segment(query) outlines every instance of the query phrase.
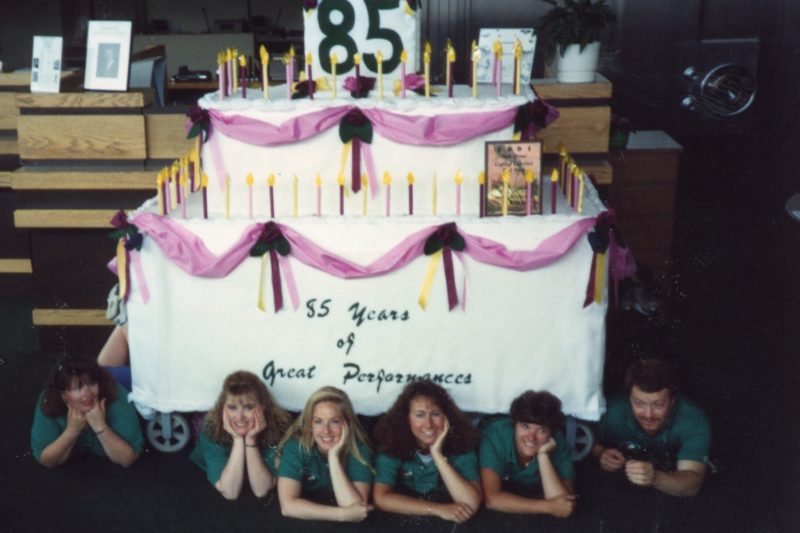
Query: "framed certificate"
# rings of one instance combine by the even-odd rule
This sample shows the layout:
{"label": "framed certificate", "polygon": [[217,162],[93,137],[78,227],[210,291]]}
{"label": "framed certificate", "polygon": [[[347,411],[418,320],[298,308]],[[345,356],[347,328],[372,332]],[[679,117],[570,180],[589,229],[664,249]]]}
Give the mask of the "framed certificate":
{"label": "framed certificate", "polygon": [[89,21],[84,87],[88,89],[118,91],[124,91],[128,90],[132,21]]}
{"label": "framed certificate", "polygon": [[63,39],[59,36],[33,36],[33,50],[31,72],[31,93],[58,93],[60,89],[60,79],[62,60]]}
{"label": "framed certificate", "polygon": [[[542,204],[541,192],[542,188],[541,171],[542,141],[519,141],[499,142],[491,141],[485,143],[486,183],[485,212],[487,216],[514,215],[541,214]],[[530,198],[528,194],[528,180],[530,180]]]}

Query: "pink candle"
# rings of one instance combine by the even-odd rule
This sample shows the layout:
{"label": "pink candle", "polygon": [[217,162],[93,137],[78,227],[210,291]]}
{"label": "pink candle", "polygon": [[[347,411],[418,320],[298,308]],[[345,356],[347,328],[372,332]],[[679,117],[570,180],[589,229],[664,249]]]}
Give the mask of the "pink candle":
{"label": "pink candle", "polygon": [[502,59],[501,57],[498,61],[498,80],[496,86],[496,95],[499,99],[502,95]]}
{"label": "pink candle", "polygon": [[[181,208],[182,218],[186,220],[186,201],[181,202]],[[179,189],[183,189],[183,188],[185,184],[185,180],[183,184],[179,184]]]}
{"label": "pink candle", "polygon": [[339,211],[340,215],[344,215],[344,186],[340,184],[339,189]]}
{"label": "pink candle", "polygon": [[319,218],[321,215],[321,177],[317,174],[316,181],[316,213]]}
{"label": "pink candle", "polygon": [[244,65],[239,67],[240,75],[240,82],[242,93],[242,99],[247,97],[246,93],[247,85],[247,69]]}
{"label": "pink candle", "polygon": [[391,189],[390,185],[386,185],[386,205],[385,209],[387,218],[388,217],[390,216],[390,206],[391,202],[390,198],[391,194]]}
{"label": "pink candle", "polygon": [[406,88],[405,84],[406,70],[406,64],[404,60],[402,63],[401,61],[401,98],[405,99],[406,97]]}
{"label": "pink candle", "polygon": [[456,186],[456,214],[459,215],[461,214],[461,185],[459,182]]}
{"label": "pink candle", "polygon": [[248,215],[251,220],[253,217],[253,193],[252,186],[248,187]]}
{"label": "pink candle", "polygon": [[531,187],[532,187],[531,183],[527,183],[526,186],[526,213],[529,217],[531,214]]}
{"label": "pink candle", "polygon": [[218,70],[219,93],[219,97],[222,101],[225,95],[224,87],[225,83],[225,77],[223,65],[219,63]]}
{"label": "pink candle", "polygon": [[286,86],[287,99],[291,99],[292,93],[292,78],[290,64],[287,57],[285,60]]}
{"label": "pink candle", "polygon": [[271,218],[275,218],[274,197],[274,187],[270,184],[269,191],[270,216]]}

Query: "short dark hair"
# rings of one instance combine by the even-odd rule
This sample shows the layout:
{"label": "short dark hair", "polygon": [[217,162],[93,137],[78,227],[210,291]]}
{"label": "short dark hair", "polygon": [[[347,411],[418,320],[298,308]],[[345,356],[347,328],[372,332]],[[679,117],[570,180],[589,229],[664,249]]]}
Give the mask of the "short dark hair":
{"label": "short dark hair", "polygon": [[677,379],[677,375],[674,367],[671,363],[661,359],[655,358],[641,359],[631,364],[627,370],[625,378],[625,390],[629,393],[634,385],[638,388],[647,393],[652,393],[657,392],[665,388],[669,390],[671,396],[677,394],[679,387]]}
{"label": "short dark hair", "polygon": [[68,410],[60,395],[75,385],[88,385],[95,384],[99,385],[98,401],[105,399],[110,403],[115,400],[117,396],[116,383],[110,373],[98,365],[95,359],[67,356],[59,362],[53,370],[46,385],[41,405],[43,413],[51,418],[65,415]]}
{"label": "short dark hair", "polygon": [[544,426],[553,431],[558,431],[564,423],[565,417],[562,411],[560,399],[551,393],[546,391],[537,392],[532,390],[528,390],[513,400],[510,409],[510,415],[514,424],[521,422],[531,423]]}

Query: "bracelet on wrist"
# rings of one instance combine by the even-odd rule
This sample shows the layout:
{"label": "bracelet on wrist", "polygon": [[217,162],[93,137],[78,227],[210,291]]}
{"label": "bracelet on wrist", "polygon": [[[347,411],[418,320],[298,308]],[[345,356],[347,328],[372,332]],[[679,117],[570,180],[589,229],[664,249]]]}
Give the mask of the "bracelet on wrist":
{"label": "bracelet on wrist", "polygon": [[249,444],[245,443],[245,447],[256,448],[258,448],[258,445],[256,444]]}

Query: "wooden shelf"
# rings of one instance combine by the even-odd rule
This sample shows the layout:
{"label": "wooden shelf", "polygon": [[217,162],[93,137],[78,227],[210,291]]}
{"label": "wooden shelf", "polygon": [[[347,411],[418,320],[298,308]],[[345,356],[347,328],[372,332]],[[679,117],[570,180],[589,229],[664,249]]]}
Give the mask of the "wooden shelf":
{"label": "wooden shelf", "polygon": [[126,92],[92,92],[45,94],[16,94],[16,105],[22,109],[74,109],[78,108],[91,109],[140,108],[153,104],[153,93],[150,89],[142,91]]}
{"label": "wooden shelf", "polygon": [[34,326],[109,326],[114,324],[105,317],[105,310],[101,309],[37,309],[32,310],[32,321]]}
{"label": "wooden shelf", "polygon": [[[17,228],[57,228],[112,229],[110,222],[118,210],[107,209],[22,209],[14,211],[14,223]],[[125,210],[131,212],[134,208]]]}
{"label": "wooden shelf", "polygon": [[32,265],[30,259],[0,259],[0,274],[32,274]]}
{"label": "wooden shelf", "polygon": [[[144,190],[151,189],[155,192],[155,172],[147,170],[123,171],[112,171],[100,169],[82,171],[70,170],[56,170],[44,171],[27,168],[22,168],[7,175],[11,188],[18,190]],[[0,186],[2,186],[2,175],[0,175]]]}

